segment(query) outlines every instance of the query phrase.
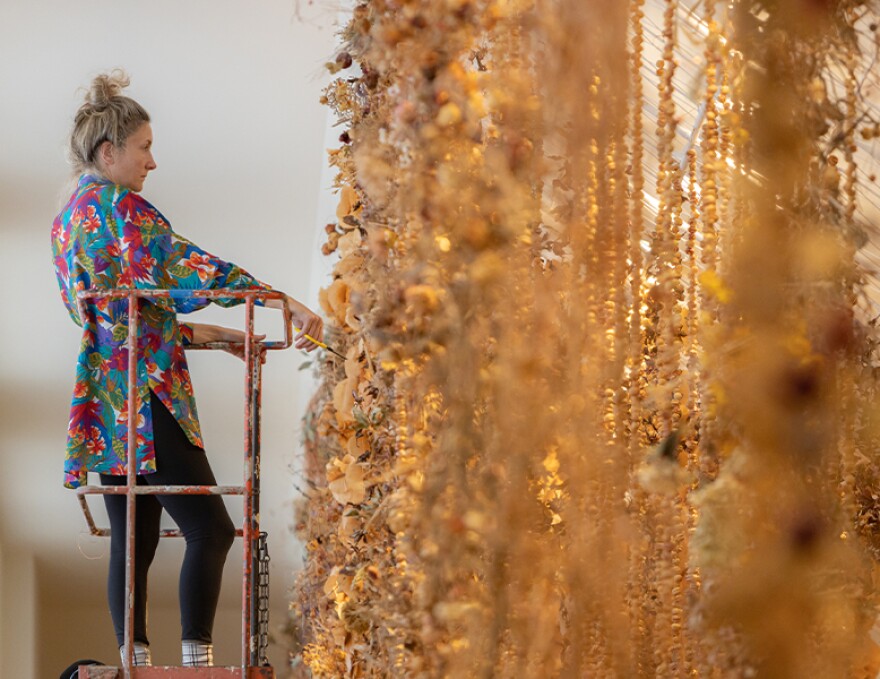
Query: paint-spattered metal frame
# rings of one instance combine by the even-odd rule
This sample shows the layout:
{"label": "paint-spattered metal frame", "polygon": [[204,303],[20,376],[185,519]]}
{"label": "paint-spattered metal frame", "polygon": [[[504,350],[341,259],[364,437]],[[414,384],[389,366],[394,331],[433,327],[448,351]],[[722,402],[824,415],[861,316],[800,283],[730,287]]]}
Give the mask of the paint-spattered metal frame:
{"label": "paint-spattered metal frame", "polygon": [[[250,290],[198,290],[120,289],[92,290],[78,292],[78,304],[81,318],[86,319],[86,301],[100,299],[127,299],[129,315],[128,338],[128,435],[127,486],[83,486],[76,491],[88,525],[92,535],[107,536],[110,530],[97,527],[88,506],[86,495],[124,494],[127,498],[126,585],[125,599],[127,603],[123,667],[82,666],[79,675],[84,679],[151,679],[179,677],[206,679],[275,679],[272,667],[260,665],[254,580],[258,567],[260,529],[259,525],[261,370],[265,350],[285,350],[293,345],[292,320],[288,307],[284,304],[284,341],[257,342],[254,338],[254,308],[256,300],[286,299],[281,292]],[[139,300],[170,299],[242,299],[245,306],[245,340],[243,345],[223,342],[187,346],[187,350],[243,348],[246,369],[245,389],[244,485],[240,486],[138,486],[135,461],[137,413],[139,409],[137,386],[137,332],[139,316]],[[242,634],[242,658],[240,667],[189,668],[175,667],[133,667],[133,657],[135,517],[135,497],[147,494],[194,494],[241,495],[244,500],[244,523],[236,534],[243,537]],[[162,530],[161,537],[180,537],[179,530]]]}

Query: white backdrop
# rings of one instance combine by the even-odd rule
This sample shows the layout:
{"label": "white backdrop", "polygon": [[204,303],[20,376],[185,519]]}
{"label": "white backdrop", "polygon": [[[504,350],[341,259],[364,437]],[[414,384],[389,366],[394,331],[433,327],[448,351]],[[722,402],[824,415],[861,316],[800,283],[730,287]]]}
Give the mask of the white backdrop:
{"label": "white backdrop", "polygon": [[[54,278],[49,245],[49,229],[69,173],[63,150],[72,117],[93,74],[123,66],[133,79],[128,92],[152,114],[157,169],[148,179],[142,194],[168,216],[175,230],[315,308],[322,267],[315,266],[321,226],[333,212],[324,157],[327,114],[317,101],[326,78],[322,64],[333,56],[335,9],[293,0],[154,0],[148,3],[122,3],[109,0],[0,0],[0,300],[3,322],[0,337],[0,454],[3,466],[0,497],[0,545],[6,568],[0,563],[0,580],[25,568],[35,580],[33,596],[1,581],[0,676],[53,677],[77,655],[114,659],[115,651],[104,601],[106,542],[86,537],[74,495],[61,486],[66,427],[79,330],[65,314]],[[300,420],[310,388],[309,373],[296,371],[306,357],[292,351],[272,354],[265,370],[263,426],[264,474],[263,521],[271,533],[273,615],[277,624],[285,612],[292,574],[300,562],[299,545],[290,533],[295,468],[300,450]],[[190,355],[191,367],[208,450],[220,483],[237,483],[241,474],[243,375],[240,362],[228,356],[204,352]],[[177,582],[181,545],[163,543],[154,566],[151,588],[153,642],[159,662],[175,662],[178,656]],[[238,660],[239,542],[230,554],[218,631],[219,661]],[[213,309],[190,317],[194,320],[240,325],[243,313]],[[279,327],[269,312],[262,312],[260,324],[272,333]],[[229,502],[234,517],[240,516],[239,501]]]}

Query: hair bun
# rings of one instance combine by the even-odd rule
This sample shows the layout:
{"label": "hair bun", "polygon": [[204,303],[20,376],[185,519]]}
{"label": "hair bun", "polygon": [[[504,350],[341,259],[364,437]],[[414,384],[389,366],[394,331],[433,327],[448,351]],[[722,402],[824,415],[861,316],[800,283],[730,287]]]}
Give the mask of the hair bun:
{"label": "hair bun", "polygon": [[108,141],[116,148],[121,148],[125,143],[127,138],[142,125],[150,121],[149,115],[139,103],[129,97],[122,94],[123,89],[129,85],[129,77],[124,71],[117,69],[107,73],[101,74],[94,78],[85,94],[84,100],[74,116],[74,124],[69,143],[69,154],[75,173],[80,174],[88,170],[103,172],[96,158],[96,154],[101,144]]}
{"label": "hair bun", "polygon": [[129,85],[130,80],[127,74],[121,69],[116,69],[108,73],[99,75],[94,78],[85,99],[86,103],[95,109],[101,110],[107,107],[113,97],[120,96],[123,89]]}

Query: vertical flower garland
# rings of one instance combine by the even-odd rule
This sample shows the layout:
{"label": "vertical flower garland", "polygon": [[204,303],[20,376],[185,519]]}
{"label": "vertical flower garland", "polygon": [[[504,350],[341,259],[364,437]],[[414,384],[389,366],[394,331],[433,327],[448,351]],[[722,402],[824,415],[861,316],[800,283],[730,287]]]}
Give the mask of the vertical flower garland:
{"label": "vertical flower garland", "polygon": [[[717,353],[716,374],[726,400],[718,415],[736,446],[716,485],[737,472],[744,489],[743,527],[751,544],[739,553],[736,570],[713,578],[713,593],[703,602],[716,620],[736,621],[756,671],[778,676],[849,676],[848,660],[865,640],[857,635],[844,640],[833,631],[833,618],[858,619],[858,596],[830,600],[828,587],[850,587],[859,592],[864,577],[856,546],[842,539],[836,482],[821,471],[839,454],[834,415],[842,384],[832,377],[840,370],[847,370],[848,357],[829,348],[824,338],[841,302],[840,285],[852,264],[826,221],[814,209],[813,165],[820,156],[822,117],[809,94],[814,82],[826,74],[830,37],[847,21],[841,4],[833,3],[808,8],[790,1],[773,8],[759,27],[745,5],[738,7],[735,46],[748,66],[744,126],[750,146],[748,171],[766,180],[741,183],[747,210],[739,237],[725,268],[731,296],[720,337],[707,351]],[[762,602],[763,616],[741,617],[745,601]],[[767,624],[768,616],[788,621],[783,630]]]}
{"label": "vertical flower garland", "polygon": [[[758,670],[785,676],[848,676],[847,652],[863,660],[870,621],[858,540],[836,541],[854,514],[862,537],[870,533],[870,450],[880,433],[859,413],[833,422],[836,404],[874,398],[866,331],[848,326],[846,286],[852,250],[826,248],[828,195],[818,192],[827,107],[809,104],[817,80],[829,77],[831,52],[856,19],[843,8],[794,2],[763,15],[744,0],[734,3],[741,29],[734,35],[714,1],[706,0],[706,113],[699,150],[675,157],[679,3],[663,1],[658,132],[647,135],[642,67],[649,21],[644,0],[609,5],[571,0],[449,0],[445,2],[370,0],[355,7],[330,70],[339,75],[325,95],[344,127],[330,160],[338,170],[339,208],[323,251],[339,258],[321,299],[331,340],[347,359],[325,358],[307,423],[308,477],[299,522],[307,557],[294,594],[299,658],[315,677],[406,677],[735,676]],[[646,153],[656,146],[661,164],[656,189],[660,205],[650,253],[643,254]],[[847,155],[843,196],[855,206],[855,170]],[[855,120],[861,105],[850,80],[845,118]],[[817,11],[830,30],[799,22]],[[828,483],[813,469],[839,469]],[[768,88],[771,76],[792,87]]]}

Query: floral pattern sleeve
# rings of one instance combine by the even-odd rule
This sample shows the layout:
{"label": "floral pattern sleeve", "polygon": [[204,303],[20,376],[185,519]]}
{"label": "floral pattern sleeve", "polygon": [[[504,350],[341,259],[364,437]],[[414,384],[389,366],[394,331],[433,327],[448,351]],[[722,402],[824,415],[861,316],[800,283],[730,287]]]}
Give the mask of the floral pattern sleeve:
{"label": "floral pattern sleeve", "polygon": [[[160,212],[138,194],[127,192],[116,204],[115,215],[122,237],[122,252],[131,276],[131,283],[137,288],[150,288],[199,290],[222,289],[250,289],[271,290],[271,287],[257,280],[242,268],[205,251],[189,240],[172,231],[168,222]],[[212,301],[221,306],[231,306],[242,303],[242,299],[226,300],[209,300],[205,298],[174,299],[172,303],[178,312],[188,313],[204,307]]]}

